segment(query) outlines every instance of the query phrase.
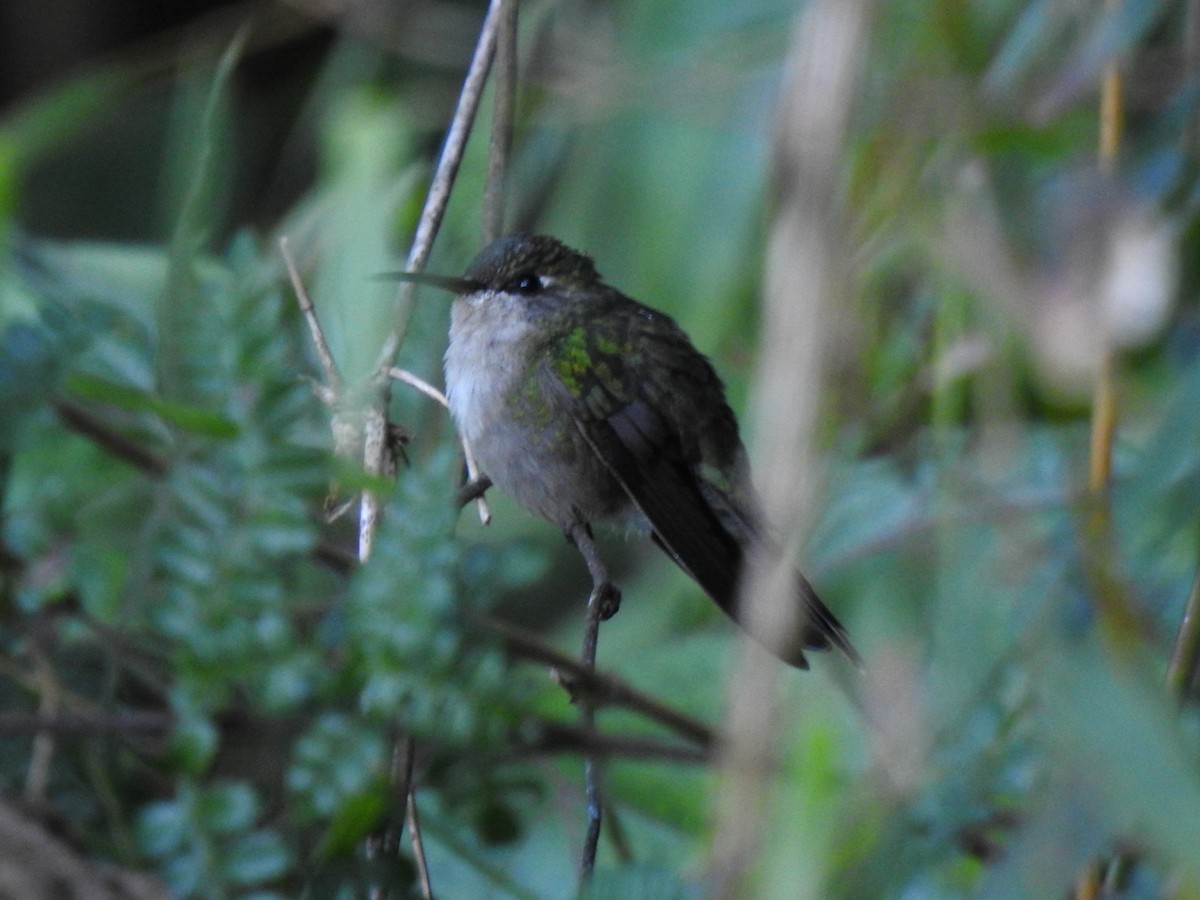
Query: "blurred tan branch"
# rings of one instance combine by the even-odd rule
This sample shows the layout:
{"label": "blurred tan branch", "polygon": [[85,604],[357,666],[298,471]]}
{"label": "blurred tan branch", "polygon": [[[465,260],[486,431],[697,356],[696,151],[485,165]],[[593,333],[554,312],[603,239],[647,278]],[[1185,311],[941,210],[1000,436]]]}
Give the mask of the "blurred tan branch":
{"label": "blurred tan branch", "polygon": [[[842,306],[846,282],[842,268],[840,189],[845,136],[865,49],[866,7],[856,0],[818,0],[805,8],[795,26],[774,140],[774,173],[778,202],[768,235],[761,359],[756,376],[754,420],[760,453],[767,519],[788,534],[799,534],[812,500],[816,458],[814,436],[829,342],[835,326],[831,311]],[[776,696],[781,667],[744,637],[726,699],[729,738],[720,755],[721,780],[712,863],[712,896],[722,898],[753,896],[750,876],[759,852],[776,741]],[[794,560],[786,554],[778,561],[753,560],[739,601],[747,611],[749,633],[793,633],[789,619],[797,614],[788,589]]]}

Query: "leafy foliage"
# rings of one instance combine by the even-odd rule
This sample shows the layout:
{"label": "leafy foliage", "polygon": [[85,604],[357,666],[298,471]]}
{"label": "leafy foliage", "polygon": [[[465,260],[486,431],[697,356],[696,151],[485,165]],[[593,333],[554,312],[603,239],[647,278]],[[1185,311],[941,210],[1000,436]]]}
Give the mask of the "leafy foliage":
{"label": "leafy foliage", "polygon": [[[1191,693],[1181,707],[1161,683],[1198,559],[1200,367],[1196,366],[1194,77],[1140,64],[1181,44],[1181,11],[1147,0],[1127,0],[1104,17],[1069,3],[877,4],[842,168],[837,222],[855,299],[830,343],[823,507],[814,513],[806,567],[868,658],[867,678],[843,697],[834,665],[783,682],[777,758],[750,887],[756,897],[1056,896],[1103,863],[1131,897],[1194,890],[1200,825],[1197,724]],[[0,725],[0,786],[58,810],[72,839],[94,856],[156,871],[178,897],[343,897],[415,891],[417,868],[402,832],[408,745],[427,856],[438,896],[561,897],[575,889],[580,769],[567,693],[503,647],[488,624],[495,612],[538,628],[550,644],[574,647],[585,582],[559,536],[504,503],[486,532],[453,508],[459,458],[442,411],[397,388],[390,411],[411,437],[393,486],[334,461],[310,343],[270,239],[224,219],[241,138],[255,129],[239,105],[237,45],[208,68],[190,69],[168,90],[167,235],[147,244],[55,240],[23,230],[18,213],[40,200],[22,174],[132,90],[122,72],[86,74],[0,129],[0,512]],[[770,213],[769,136],[795,10],[774,0],[737,4],[625,1],[607,13],[568,3],[523,15],[526,84],[512,182],[511,219],[586,247],[610,282],[676,316],[718,363],[738,404],[747,390],[764,224]],[[427,168],[429,99],[459,77],[395,67],[383,52],[346,37],[327,61],[304,120],[319,159],[316,182],[278,226],[297,246],[322,321],[354,394],[402,310],[370,275],[389,269],[412,228]],[[606,769],[608,835],[587,898],[703,896],[723,776],[711,768],[617,754]],[[732,631],[665,562],[610,544],[626,603],[602,633],[600,662],[637,688],[706,721],[723,721]],[[1110,495],[1091,499],[1084,490],[1096,333],[1114,334],[1121,417]],[[1109,179],[1095,175],[1096,105],[1093,87],[1113,53],[1127,57],[1130,112],[1120,166]],[[473,138],[433,266],[455,272],[475,249],[487,134]],[[321,521],[329,485],[383,493],[386,511],[370,562],[356,565],[348,525]],[[405,327],[400,363],[428,377],[440,364],[446,309],[420,300]],[[602,733],[627,742],[664,739],[662,730],[631,711],[602,709]],[[83,723],[82,735],[18,728],[32,714]]]}

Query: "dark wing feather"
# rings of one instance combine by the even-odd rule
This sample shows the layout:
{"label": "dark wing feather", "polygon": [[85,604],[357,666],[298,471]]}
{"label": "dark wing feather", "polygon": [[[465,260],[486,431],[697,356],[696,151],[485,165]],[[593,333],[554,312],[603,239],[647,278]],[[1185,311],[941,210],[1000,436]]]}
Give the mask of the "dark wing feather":
{"label": "dark wing feather", "polygon": [[[719,380],[708,362],[669,319],[613,292],[604,299],[609,309],[627,306],[628,315],[597,315],[589,328],[572,330],[567,340],[584,344],[551,354],[542,373],[542,388],[560,397],[585,441],[650,524],[654,540],[736,622],[739,582],[745,556],[744,541],[757,539],[735,504],[716,485],[703,482],[697,468],[705,459],[723,473],[731,469],[742,451],[733,416],[723,402],[714,405],[709,398],[723,391]],[[780,653],[792,665],[807,667],[802,650],[838,646],[853,660],[859,660],[840,623],[798,572],[796,589],[806,617],[801,639]],[[645,399],[645,379],[665,375],[669,381],[654,385],[654,392],[671,396],[680,416],[695,424],[696,441],[685,448],[679,427]],[[633,347],[638,351],[623,359],[610,359],[614,347]],[[655,358],[653,371],[637,371],[637,358]]]}
{"label": "dark wing feather", "polygon": [[650,523],[655,539],[682,569],[692,577],[732,617],[743,554],[741,546],[723,526],[697,486],[695,476],[672,445],[670,433],[663,418],[644,402],[631,403],[601,423],[579,424],[585,438]]}
{"label": "dark wing feather", "polygon": [[[645,403],[635,401],[600,423],[578,423],[579,430],[598,457],[604,462],[651,525],[654,540],[734,621],[740,621],[737,610],[739,580],[744,560],[744,548],[724,526],[697,484],[696,476],[675,447],[667,422]],[[807,581],[797,573],[806,617],[803,639],[791,647],[774,647],[789,664],[807,669],[803,649],[820,650],[836,645],[857,663],[858,657],[838,620],[819,598]]]}

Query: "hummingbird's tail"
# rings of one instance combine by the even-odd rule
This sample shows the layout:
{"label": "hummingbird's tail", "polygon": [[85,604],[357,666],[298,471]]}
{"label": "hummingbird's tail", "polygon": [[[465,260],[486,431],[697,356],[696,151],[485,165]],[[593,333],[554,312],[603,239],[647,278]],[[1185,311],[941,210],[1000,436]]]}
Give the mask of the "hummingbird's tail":
{"label": "hummingbird's tail", "polygon": [[654,409],[639,401],[624,408],[603,422],[579,423],[579,431],[648,522],[654,541],[707,592],[723,611],[781,659],[800,668],[808,668],[803,651],[839,648],[857,665],[862,661],[835,615],[824,604],[804,577],[796,571],[796,594],[802,611],[794,637],[780,640],[778,635],[756,634],[737,607],[747,547],[761,542],[752,523],[729,497],[712,484],[701,479],[687,461],[669,427]]}
{"label": "hummingbird's tail", "polygon": [[692,577],[730,618],[773,653],[789,664],[802,669],[809,667],[803,651],[822,651],[838,648],[857,666],[862,667],[861,656],[850,641],[845,629],[834,613],[827,607],[804,576],[797,571],[795,595],[799,605],[800,618],[792,635],[783,637],[777,634],[757,634],[739,604],[745,553],[743,547],[722,528],[721,532],[728,540],[720,554],[695,556],[688,560],[680,553],[678,544],[670,546],[656,530],[652,536],[656,543],[686,572]]}

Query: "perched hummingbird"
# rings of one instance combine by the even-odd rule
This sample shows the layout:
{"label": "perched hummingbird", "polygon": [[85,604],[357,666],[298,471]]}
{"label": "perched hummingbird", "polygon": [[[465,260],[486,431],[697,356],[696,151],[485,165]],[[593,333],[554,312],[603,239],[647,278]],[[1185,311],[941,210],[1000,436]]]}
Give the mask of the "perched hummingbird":
{"label": "perched hummingbird", "polygon": [[[590,258],[547,236],[516,235],[497,239],[476,256],[461,279],[424,275],[398,276],[455,291],[445,369],[450,413],[473,450],[481,472],[526,509],[560,526],[569,538],[596,521],[617,522],[647,533],[736,622],[739,578],[748,549],[761,540],[756,501],[747,474],[746,455],[722,383],[711,364],[672,319],[605,284]],[[781,641],[778,635],[755,635],[790,664],[807,669],[803,651],[838,647],[857,663],[858,657],[839,622],[798,571],[794,593],[803,610],[797,635]]]}

